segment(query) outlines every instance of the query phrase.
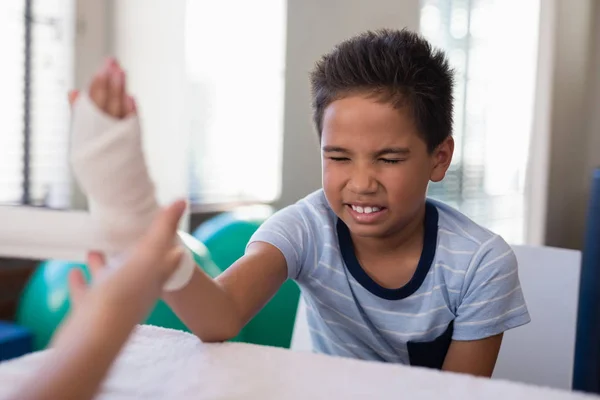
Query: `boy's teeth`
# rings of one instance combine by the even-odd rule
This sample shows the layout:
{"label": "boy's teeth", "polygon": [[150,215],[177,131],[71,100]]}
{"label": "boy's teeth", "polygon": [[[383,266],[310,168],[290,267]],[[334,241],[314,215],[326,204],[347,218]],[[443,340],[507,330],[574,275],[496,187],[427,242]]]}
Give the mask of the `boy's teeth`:
{"label": "boy's teeth", "polygon": [[360,213],[364,213],[368,214],[374,212],[380,211],[380,208],[378,207],[364,207],[352,205],[352,209],[357,212]]}

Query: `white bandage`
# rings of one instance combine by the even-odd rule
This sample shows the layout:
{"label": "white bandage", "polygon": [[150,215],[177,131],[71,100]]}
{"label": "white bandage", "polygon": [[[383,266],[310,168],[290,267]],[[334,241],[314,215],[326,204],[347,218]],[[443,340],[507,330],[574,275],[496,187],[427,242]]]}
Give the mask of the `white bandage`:
{"label": "white bandage", "polygon": [[[116,254],[108,255],[113,261],[122,258],[148,229],[159,208],[153,183],[149,175],[144,156],[138,116],[131,116],[121,120],[115,119],[99,110],[85,92],[81,93],[73,107],[71,154],[71,163],[75,177],[81,188],[88,198],[90,212],[99,230],[110,247],[117,250]],[[164,286],[164,290],[178,290],[188,283],[194,271],[195,263],[190,252],[186,251],[179,266]]]}

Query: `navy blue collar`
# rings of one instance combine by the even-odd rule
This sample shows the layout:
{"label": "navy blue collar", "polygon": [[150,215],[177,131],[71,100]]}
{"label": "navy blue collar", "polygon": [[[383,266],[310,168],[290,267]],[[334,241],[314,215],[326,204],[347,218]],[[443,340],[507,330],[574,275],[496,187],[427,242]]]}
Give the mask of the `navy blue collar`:
{"label": "navy blue collar", "polygon": [[365,289],[377,296],[389,300],[397,300],[405,298],[411,295],[419,289],[427,275],[434,259],[437,242],[438,222],[438,212],[436,206],[427,201],[424,222],[424,234],[423,247],[418,265],[412,278],[402,287],[395,289],[391,289],[383,287],[373,280],[364,270],[356,257],[350,233],[348,228],[342,220],[338,218],[337,225],[337,229],[339,245],[342,256],[347,268],[356,281],[360,283]]}

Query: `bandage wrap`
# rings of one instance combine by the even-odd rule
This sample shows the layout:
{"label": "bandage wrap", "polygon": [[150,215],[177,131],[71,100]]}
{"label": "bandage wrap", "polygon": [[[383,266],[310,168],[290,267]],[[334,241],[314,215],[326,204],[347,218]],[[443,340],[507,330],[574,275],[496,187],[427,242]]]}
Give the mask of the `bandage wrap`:
{"label": "bandage wrap", "polygon": [[[71,153],[71,163],[76,180],[88,198],[90,212],[96,226],[112,250],[116,248],[116,253],[108,255],[113,260],[121,259],[147,230],[159,209],[154,185],[149,175],[143,151],[140,126],[137,116],[132,116],[119,120],[105,114],[95,106],[86,93],[82,93],[75,103],[73,109]],[[185,252],[180,265],[164,286],[164,290],[176,290],[186,285],[192,275],[195,264],[190,252]]]}

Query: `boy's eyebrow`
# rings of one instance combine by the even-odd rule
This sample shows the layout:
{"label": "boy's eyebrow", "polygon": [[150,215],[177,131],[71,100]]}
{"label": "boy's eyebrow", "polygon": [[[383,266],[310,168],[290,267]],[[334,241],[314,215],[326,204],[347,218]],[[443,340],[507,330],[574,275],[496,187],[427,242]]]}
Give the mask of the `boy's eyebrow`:
{"label": "boy's eyebrow", "polygon": [[[386,148],[379,150],[375,153],[376,156],[389,155],[406,155],[410,153],[410,148],[390,147],[391,148]],[[322,149],[323,152],[338,152],[349,153],[349,150],[338,146],[324,146]]]}
{"label": "boy's eyebrow", "polygon": [[408,148],[390,147],[392,148],[385,148],[380,150],[375,153],[376,157],[379,157],[385,155],[407,155],[410,153],[410,149]]}
{"label": "boy's eyebrow", "polygon": [[348,150],[338,146],[325,146],[321,148],[323,152],[339,152],[346,153],[350,152]]}

